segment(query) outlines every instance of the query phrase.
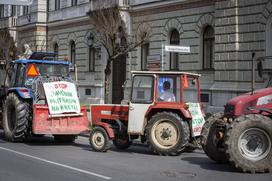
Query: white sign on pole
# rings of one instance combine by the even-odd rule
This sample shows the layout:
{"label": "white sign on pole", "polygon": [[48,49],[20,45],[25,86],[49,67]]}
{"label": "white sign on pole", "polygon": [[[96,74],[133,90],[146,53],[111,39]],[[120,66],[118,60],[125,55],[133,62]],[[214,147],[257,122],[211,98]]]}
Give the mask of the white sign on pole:
{"label": "white sign on pole", "polygon": [[188,103],[189,107],[189,110],[191,114],[192,118],[192,128],[193,136],[197,136],[201,135],[202,128],[205,122],[205,120],[202,114],[201,108],[199,103]]}
{"label": "white sign on pole", "polygon": [[165,45],[165,51],[172,52],[186,53],[190,53],[190,47],[182,46],[167,45]]}
{"label": "white sign on pole", "polygon": [[15,5],[21,5],[28,6],[32,4],[33,0],[0,0],[0,4],[4,4]]}
{"label": "white sign on pole", "polygon": [[76,89],[75,84],[69,82],[63,81],[57,81],[59,82],[55,82],[45,83],[43,84],[45,92],[50,114],[75,113],[80,113],[80,105]]}

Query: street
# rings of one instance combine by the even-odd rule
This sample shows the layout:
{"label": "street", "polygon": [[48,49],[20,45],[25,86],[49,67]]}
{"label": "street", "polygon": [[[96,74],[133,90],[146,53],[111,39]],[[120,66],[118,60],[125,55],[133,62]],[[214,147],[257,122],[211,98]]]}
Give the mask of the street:
{"label": "street", "polygon": [[202,151],[197,151],[193,153],[185,153],[177,157],[168,157],[153,155],[146,145],[136,143],[126,151],[117,150],[113,147],[106,153],[93,152],[89,146],[88,138],[80,136],[76,140],[74,144],[59,144],[54,142],[53,137],[47,136],[39,138],[31,138],[27,143],[11,143],[4,140],[2,131],[1,129],[0,142],[0,160],[1,164],[0,171],[0,180],[3,181],[7,180],[34,181],[73,180],[81,181],[90,180],[116,180],[114,181],[153,180],[162,181],[169,180],[188,181],[186,180],[201,181],[205,180],[214,181],[244,180],[251,181],[271,181],[272,174],[248,174],[240,173],[230,166],[217,164],[209,159]]}

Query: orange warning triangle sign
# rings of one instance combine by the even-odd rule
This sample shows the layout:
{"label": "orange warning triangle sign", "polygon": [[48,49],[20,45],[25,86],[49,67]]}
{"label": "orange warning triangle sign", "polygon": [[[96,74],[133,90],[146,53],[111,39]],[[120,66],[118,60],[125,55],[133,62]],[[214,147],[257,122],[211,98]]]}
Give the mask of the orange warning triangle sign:
{"label": "orange warning triangle sign", "polygon": [[188,82],[187,75],[183,75],[183,86],[184,88],[188,88]]}
{"label": "orange warning triangle sign", "polygon": [[30,65],[27,71],[27,76],[32,76],[32,77],[40,75],[39,74],[39,73],[36,66],[34,64],[30,64]]}

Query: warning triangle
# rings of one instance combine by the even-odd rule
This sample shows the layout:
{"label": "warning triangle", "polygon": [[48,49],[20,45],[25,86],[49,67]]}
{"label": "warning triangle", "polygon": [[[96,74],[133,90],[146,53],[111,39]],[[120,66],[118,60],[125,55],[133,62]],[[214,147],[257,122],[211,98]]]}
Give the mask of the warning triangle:
{"label": "warning triangle", "polygon": [[30,65],[27,71],[27,76],[34,77],[39,75],[39,73],[36,66],[34,64],[30,64]]}

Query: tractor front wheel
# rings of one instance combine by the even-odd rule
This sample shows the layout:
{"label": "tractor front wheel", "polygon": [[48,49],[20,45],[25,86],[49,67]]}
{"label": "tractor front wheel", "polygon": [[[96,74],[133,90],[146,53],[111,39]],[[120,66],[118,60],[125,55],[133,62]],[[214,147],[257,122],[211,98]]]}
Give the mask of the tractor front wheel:
{"label": "tractor front wheel", "polygon": [[244,172],[248,172],[252,173],[259,172],[261,173],[266,172],[272,172],[272,120],[268,117],[262,115],[254,114],[250,114],[236,118],[227,131],[225,143],[226,147],[226,154],[231,164],[240,170]]}
{"label": "tractor front wheel", "polygon": [[4,109],[3,110],[3,124],[4,132],[5,136],[8,141],[17,142],[23,142],[26,138],[28,136],[29,130],[28,126],[31,121],[31,109],[30,104],[19,99],[17,95],[13,93],[10,93],[7,97],[5,101]]}
{"label": "tractor front wheel", "polygon": [[106,152],[110,147],[112,143],[112,141],[110,140],[108,135],[104,128],[100,127],[94,127],[91,131],[89,140],[91,147],[94,151],[101,152]]}
{"label": "tractor front wheel", "polygon": [[201,136],[201,144],[204,151],[209,158],[219,163],[226,163],[229,161],[228,160],[225,153],[223,136],[219,136],[224,134],[223,128],[222,128],[224,124],[222,119],[223,115],[223,112],[219,112],[207,119],[202,129]]}
{"label": "tractor front wheel", "polygon": [[169,112],[162,112],[154,115],[148,123],[146,130],[147,140],[150,147],[153,152],[158,154],[161,155],[176,155],[180,154],[184,147],[188,142],[189,138],[189,128],[188,123],[182,120],[177,114]]}

